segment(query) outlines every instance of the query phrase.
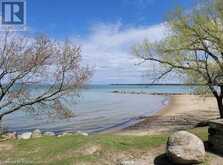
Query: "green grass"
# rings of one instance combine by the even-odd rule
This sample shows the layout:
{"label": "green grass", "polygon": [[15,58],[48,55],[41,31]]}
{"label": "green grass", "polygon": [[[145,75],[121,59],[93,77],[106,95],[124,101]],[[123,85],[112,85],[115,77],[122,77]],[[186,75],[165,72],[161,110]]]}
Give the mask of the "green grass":
{"label": "green grass", "polygon": [[208,128],[207,127],[204,127],[200,128],[196,128],[189,130],[188,131],[196,135],[204,141],[207,141],[208,139]]}
{"label": "green grass", "polygon": [[150,148],[157,146],[158,146],[165,143],[167,138],[167,135],[145,136],[138,137],[136,136],[123,136],[107,135],[103,135],[101,136],[97,136],[93,138],[96,142],[103,145],[106,149],[118,150],[122,150],[139,149],[144,150]]}
{"label": "green grass", "polygon": [[[110,153],[135,152],[139,152],[139,154],[166,143],[168,135],[166,134],[150,136],[122,136],[106,134],[107,135],[96,135],[87,137],[74,135],[75,136],[67,136],[58,138],[56,137],[45,137],[37,139],[23,140],[14,140],[1,143],[0,144],[4,144],[11,145],[13,149],[5,150],[0,150],[0,161],[4,161],[15,162],[18,164],[37,164],[35,163],[43,164],[43,163],[55,165],[68,164],[77,164],[90,162],[94,164]],[[89,146],[95,146],[93,145],[101,146],[100,153],[88,155],[83,154],[85,148]],[[207,138],[207,129],[195,129],[191,131],[196,134],[204,140],[208,139]]]}

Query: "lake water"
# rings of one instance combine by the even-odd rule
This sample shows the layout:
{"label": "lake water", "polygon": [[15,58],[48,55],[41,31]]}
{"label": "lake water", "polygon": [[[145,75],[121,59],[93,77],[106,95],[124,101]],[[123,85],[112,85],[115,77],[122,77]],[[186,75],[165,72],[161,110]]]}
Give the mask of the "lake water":
{"label": "lake water", "polygon": [[3,118],[3,126],[7,128],[10,131],[15,131],[22,132],[32,130],[37,128],[46,131],[53,131],[57,132],[70,131],[74,132],[79,130],[91,133],[96,132],[107,130],[113,128],[121,128],[126,127],[135,123],[139,121],[138,118],[144,116],[148,116],[152,115],[157,112],[167,104],[169,98],[166,96],[157,96],[146,94],[127,94],[113,93],[113,91],[137,92],[156,93],[189,93],[192,91],[191,87],[185,86],[173,86],[163,85],[159,86],[149,85],[93,85],[81,90],[80,97],[70,98],[66,98],[64,104],[76,115],[69,119],[50,119],[43,117],[34,118],[28,114],[21,112],[17,112]]}

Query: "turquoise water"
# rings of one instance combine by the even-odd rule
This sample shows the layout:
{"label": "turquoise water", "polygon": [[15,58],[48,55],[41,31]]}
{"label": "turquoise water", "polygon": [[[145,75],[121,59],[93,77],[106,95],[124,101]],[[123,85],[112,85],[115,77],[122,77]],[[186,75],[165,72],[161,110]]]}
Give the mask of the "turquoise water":
{"label": "turquoise water", "polygon": [[[75,116],[69,119],[51,119],[44,116],[33,117],[23,112],[17,112],[6,117],[3,120],[4,127],[8,128],[11,131],[21,131],[21,132],[35,129],[37,128],[43,130],[59,132],[66,131],[70,131],[74,132],[79,130],[89,132],[98,132],[114,128],[120,129],[126,127],[135,123],[139,121],[138,119],[143,116],[148,116],[152,115],[157,112],[162,108],[168,103],[168,96],[159,96],[149,95],[149,93],[189,93],[192,91],[191,87],[185,86],[170,86],[138,85],[96,85],[92,86],[89,86],[80,91],[80,97],[66,97],[63,102],[67,108],[73,112]],[[113,91],[138,92],[143,92],[147,94],[127,94],[113,93]]]}

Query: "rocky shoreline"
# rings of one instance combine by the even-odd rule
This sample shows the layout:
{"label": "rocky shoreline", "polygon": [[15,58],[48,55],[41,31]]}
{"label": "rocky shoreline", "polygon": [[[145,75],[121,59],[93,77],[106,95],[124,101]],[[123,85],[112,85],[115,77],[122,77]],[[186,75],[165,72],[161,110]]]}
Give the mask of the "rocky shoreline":
{"label": "rocky shoreline", "polygon": [[88,133],[80,131],[74,132],[76,133],[68,132],[64,132],[60,134],[56,134],[55,132],[42,132],[41,130],[37,129],[36,129],[31,132],[25,132],[21,134],[19,134],[16,132],[10,132],[2,135],[3,140],[2,138],[0,141],[3,141],[11,139],[25,140],[37,138],[53,136],[56,137],[60,138],[59,137],[75,135],[88,136]]}
{"label": "rocky shoreline", "polygon": [[[214,98],[210,97],[204,98],[197,95],[184,95],[186,94],[178,95],[174,95],[170,94],[172,95],[168,95],[168,104],[162,109],[158,112],[153,115],[148,117],[144,116],[139,117],[134,119],[134,121],[140,121],[124,128],[113,128],[100,132],[96,133],[104,133],[133,134],[143,135],[146,134],[156,134],[162,132],[167,132],[188,129],[193,128],[199,126],[205,126],[208,120],[212,120],[218,118],[218,112],[216,103]],[[14,132],[8,133],[4,135],[4,139],[12,138],[13,139],[25,139],[22,137],[28,137],[28,139],[32,138],[36,136],[55,136],[59,137],[67,135],[76,134],[86,136],[89,134],[81,131],[73,132],[52,132],[36,130],[30,130],[32,131],[20,132]]]}

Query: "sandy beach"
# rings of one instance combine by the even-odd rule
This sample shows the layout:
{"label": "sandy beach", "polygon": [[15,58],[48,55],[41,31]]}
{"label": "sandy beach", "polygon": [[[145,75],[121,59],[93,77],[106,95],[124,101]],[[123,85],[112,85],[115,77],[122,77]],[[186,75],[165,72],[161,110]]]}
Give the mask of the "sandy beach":
{"label": "sandy beach", "polygon": [[197,117],[198,117],[200,116],[197,114],[201,114],[202,116],[208,114],[218,113],[218,110],[216,101],[214,97],[205,97],[197,95],[172,95],[171,97],[170,95],[170,100],[168,105],[155,115],[166,116],[186,115],[190,114],[191,115],[198,115]]}
{"label": "sandy beach", "polygon": [[166,132],[184,129],[191,128],[203,123],[209,120],[218,118],[218,110],[216,101],[214,97],[205,97],[197,95],[170,95],[170,99],[168,105],[152,116],[146,118],[142,121],[124,130],[120,134],[132,134],[139,135],[156,134],[162,132]]}

